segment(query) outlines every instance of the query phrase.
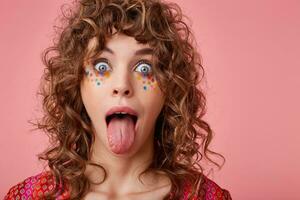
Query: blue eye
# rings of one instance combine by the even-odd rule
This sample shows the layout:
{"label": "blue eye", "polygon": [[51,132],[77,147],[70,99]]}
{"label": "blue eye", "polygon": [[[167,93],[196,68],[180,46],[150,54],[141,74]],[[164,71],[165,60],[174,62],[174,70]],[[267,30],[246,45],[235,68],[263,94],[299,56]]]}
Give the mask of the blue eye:
{"label": "blue eye", "polygon": [[150,65],[147,61],[141,60],[143,61],[138,62],[137,67],[134,69],[140,69],[140,72],[145,75],[153,73],[152,72],[152,68],[151,63]]}
{"label": "blue eye", "polygon": [[99,73],[103,73],[107,71],[109,71],[107,70],[111,67],[107,64],[109,63],[105,60],[101,59],[102,60],[97,60],[94,62],[94,66],[97,71],[99,71]]}

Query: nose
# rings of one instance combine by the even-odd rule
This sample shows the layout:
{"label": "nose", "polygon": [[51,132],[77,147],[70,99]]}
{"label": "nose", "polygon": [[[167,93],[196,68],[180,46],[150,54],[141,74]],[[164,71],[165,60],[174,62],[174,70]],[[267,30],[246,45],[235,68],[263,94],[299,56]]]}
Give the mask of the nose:
{"label": "nose", "polygon": [[123,97],[124,96],[128,97],[132,96],[133,92],[130,80],[127,73],[121,73],[123,74],[118,74],[120,75],[114,78],[112,85],[113,85],[112,94],[114,96],[119,96]]}

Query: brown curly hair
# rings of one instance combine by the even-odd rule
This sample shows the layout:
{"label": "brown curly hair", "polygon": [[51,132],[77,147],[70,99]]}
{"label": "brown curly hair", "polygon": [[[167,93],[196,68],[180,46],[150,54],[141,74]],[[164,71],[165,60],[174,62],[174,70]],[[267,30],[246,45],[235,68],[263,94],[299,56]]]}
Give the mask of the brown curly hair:
{"label": "brown curly hair", "polygon": [[[155,66],[153,70],[159,86],[166,97],[164,107],[159,115],[155,126],[154,159],[146,171],[165,172],[172,182],[173,199],[178,199],[183,192],[182,187],[183,181],[189,181],[193,187],[189,199],[195,195],[203,177],[203,168],[200,164],[201,159],[205,159],[221,168],[226,159],[221,155],[209,149],[209,145],[212,139],[212,130],[207,122],[202,119],[206,111],[206,98],[199,84],[204,78],[204,71],[199,54],[196,49],[195,40],[190,28],[183,20],[184,16],[176,3],[169,3],[157,0],[81,0],[75,2],[74,7],[70,8],[68,14],[63,13],[62,26],[57,29],[57,37],[53,45],[47,48],[42,54],[42,58],[45,68],[38,94],[42,97],[44,115],[33,124],[45,132],[49,136],[50,146],[43,152],[38,154],[38,158],[47,162],[51,173],[55,178],[57,184],[54,190],[43,198],[50,199],[55,199],[55,193],[59,192],[59,185],[66,185],[72,191],[69,199],[82,199],[87,193],[92,183],[84,174],[87,165],[97,166],[105,170],[102,166],[90,161],[91,147],[95,139],[93,134],[91,121],[83,104],[80,93],[80,83],[84,75],[83,63],[87,54],[91,59],[104,48],[107,38],[111,37],[114,30],[135,38],[138,42],[149,44],[154,50]],[[92,50],[88,50],[87,45],[92,38],[97,38],[98,43]],[[222,166],[211,159],[208,154],[222,157],[223,161]],[[170,194],[164,198],[170,198]]]}

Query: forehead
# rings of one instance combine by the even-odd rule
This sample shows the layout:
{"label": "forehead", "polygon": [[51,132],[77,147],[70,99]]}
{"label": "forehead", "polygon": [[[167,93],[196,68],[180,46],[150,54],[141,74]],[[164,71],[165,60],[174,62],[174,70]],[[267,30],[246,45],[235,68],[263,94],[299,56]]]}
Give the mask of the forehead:
{"label": "forehead", "polygon": [[105,47],[104,47],[102,52],[105,53],[111,54],[113,56],[135,56],[150,55],[150,57],[153,53],[153,49],[150,46],[149,44],[145,43],[146,44],[140,43],[133,37],[132,37],[119,33],[114,35],[106,41]]}
{"label": "forehead", "polygon": [[121,33],[119,33],[115,34],[106,40],[106,43],[104,47],[100,47],[101,51],[99,52],[95,52],[98,44],[98,39],[95,37],[91,39],[90,40],[87,48],[90,53],[94,52],[95,53],[98,55],[101,54],[110,54],[113,56],[138,56],[147,55],[152,56],[153,54],[153,49],[149,44],[145,43],[141,43],[137,41],[134,37],[131,37]]}

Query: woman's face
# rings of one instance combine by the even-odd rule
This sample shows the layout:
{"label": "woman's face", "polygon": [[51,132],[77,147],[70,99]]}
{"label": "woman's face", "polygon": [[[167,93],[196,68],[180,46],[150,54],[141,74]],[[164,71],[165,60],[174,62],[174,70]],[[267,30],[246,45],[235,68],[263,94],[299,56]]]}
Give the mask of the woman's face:
{"label": "woman's face", "polygon": [[[121,34],[116,34],[107,40],[105,48],[98,55],[96,59],[86,61],[84,66],[85,70],[85,75],[81,83],[81,94],[85,108],[92,122],[96,138],[95,145],[98,145],[97,149],[112,152],[119,155],[124,154],[131,155],[135,153],[152,147],[156,120],[163,106],[165,99],[161,90],[158,86],[153,72],[152,55],[152,50],[148,44],[140,44],[132,37]],[[136,110],[138,117],[137,122],[132,124],[130,120],[125,120],[114,118],[107,126],[106,118],[106,114],[111,108],[117,106],[126,106]],[[90,40],[89,45],[91,47],[96,40]]]}

